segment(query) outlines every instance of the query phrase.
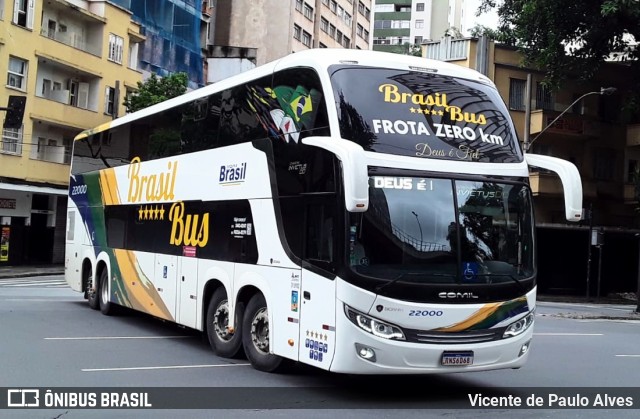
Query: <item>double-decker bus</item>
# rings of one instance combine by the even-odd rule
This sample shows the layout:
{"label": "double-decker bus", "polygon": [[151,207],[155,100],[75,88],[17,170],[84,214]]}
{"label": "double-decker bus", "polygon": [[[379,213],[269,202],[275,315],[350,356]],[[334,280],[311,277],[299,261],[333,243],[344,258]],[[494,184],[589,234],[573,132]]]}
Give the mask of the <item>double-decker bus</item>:
{"label": "double-decker bus", "polygon": [[255,369],[275,372],[287,359],[342,373],[383,374],[459,372],[521,367],[528,357],[536,304],[536,259],[532,195],[528,179],[530,165],[558,172],[564,187],[566,219],[577,221],[581,214],[581,183],[574,164],[550,157],[522,153],[511,118],[493,82],[476,71],[437,61],[370,51],[322,49],[297,53],[80,133],[74,142],[70,181],[66,251],[66,279],[72,289],[83,293],[90,307],[109,315],[119,305],[204,332],[215,354],[232,358],[242,350]]}

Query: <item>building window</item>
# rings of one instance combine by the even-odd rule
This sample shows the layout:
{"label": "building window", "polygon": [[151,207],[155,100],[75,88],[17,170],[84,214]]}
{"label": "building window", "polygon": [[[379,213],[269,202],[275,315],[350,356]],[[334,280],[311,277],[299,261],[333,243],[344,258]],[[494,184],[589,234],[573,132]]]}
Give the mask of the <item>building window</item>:
{"label": "building window", "polygon": [[319,43],[319,48],[327,48],[327,46],[325,44],[321,43]]}
{"label": "building window", "polygon": [[301,0],[296,0],[295,8],[298,12],[302,12],[303,6],[303,1]]}
{"label": "building window", "polygon": [[330,24],[329,31],[329,36],[333,39],[335,36],[336,31],[336,27],[334,25]]}
{"label": "building window", "polygon": [[347,25],[350,26],[352,25],[352,17],[349,13],[345,12],[344,16],[344,20]]}
{"label": "building window", "polygon": [[627,163],[627,183],[636,183],[640,180],[639,175],[640,177],[640,161],[633,159],[629,159]]}
{"label": "building window", "polygon": [[344,48],[350,48],[350,40],[347,36],[343,36],[343,40],[342,44]]}
{"label": "building window", "polygon": [[111,87],[107,86],[106,88],[105,95],[105,112],[106,114],[114,116],[115,114],[115,89]]}
{"label": "building window", "polygon": [[3,128],[2,134],[0,152],[21,155],[22,149],[22,129],[12,128]]}
{"label": "building window", "polygon": [[309,5],[305,3],[304,6],[304,15],[307,19],[312,20],[313,20],[313,8],[309,6]]}
{"label": "building window", "polygon": [[416,3],[416,11],[424,11],[425,9],[425,4],[423,3]]}
{"label": "building window", "polygon": [[338,6],[338,8],[337,13],[338,17],[342,18],[344,14],[344,9],[340,6]]}
{"label": "building window", "polygon": [[536,91],[536,109],[550,110],[554,110],[553,96],[551,90],[542,84],[537,82]]}
{"label": "building window", "polygon": [[33,29],[34,11],[34,0],[14,0],[14,10],[13,23],[24,28]]}
{"label": "building window", "polygon": [[28,66],[28,62],[19,58],[10,56],[9,59],[7,86],[24,91],[26,91],[26,81]]}
{"label": "building window", "polygon": [[593,177],[598,180],[614,180],[615,159],[616,155],[615,150],[604,148],[595,148],[593,152],[594,161],[593,166]]}
{"label": "building window", "polygon": [[583,100],[578,100],[576,103],[576,100],[582,95],[575,93],[572,96],[572,102],[573,104],[571,108],[571,112],[575,114],[580,114],[580,115],[584,114],[584,104]]}
{"label": "building window", "polygon": [[321,24],[320,26],[322,31],[326,33],[328,33],[329,29],[329,23],[327,19],[323,18],[321,18]]}
{"label": "building window", "polygon": [[423,38],[422,36],[415,36],[414,39],[414,44],[418,45],[422,44]]}
{"label": "building window", "polygon": [[322,4],[323,4],[328,7],[330,2],[329,0],[322,0]]}
{"label": "building window", "polygon": [[109,43],[108,60],[121,64],[123,56],[124,40],[123,38],[114,34],[109,34]]}
{"label": "building window", "polygon": [[420,29],[424,28],[424,20],[422,19],[417,19],[415,22],[415,27],[416,29]]}
{"label": "building window", "polygon": [[342,44],[343,33],[339,30],[337,30],[335,39],[338,44]]}
{"label": "building window", "polygon": [[365,7],[364,3],[360,2],[359,1],[358,8],[358,12],[363,15],[365,14]]}
{"label": "building window", "polygon": [[365,18],[368,20],[370,20],[370,10],[369,8],[365,8]]}
{"label": "building window", "polygon": [[520,79],[514,79],[510,79],[509,102],[509,109],[521,111],[525,110],[525,96],[526,80]]}
{"label": "building window", "polygon": [[305,46],[310,47],[311,47],[312,35],[305,31],[303,31],[302,36],[302,42]]}
{"label": "building window", "polygon": [[369,32],[368,30],[364,30],[364,38],[367,43],[369,42]]}
{"label": "building window", "polygon": [[334,13],[337,13],[337,2],[335,0],[331,0],[330,6],[330,10]]}
{"label": "building window", "polygon": [[357,25],[357,36],[363,37],[364,29],[362,25],[358,24]]}
{"label": "building window", "polygon": [[300,26],[294,24],[294,36],[293,34],[294,39],[299,40],[301,40],[301,35],[302,31]]}

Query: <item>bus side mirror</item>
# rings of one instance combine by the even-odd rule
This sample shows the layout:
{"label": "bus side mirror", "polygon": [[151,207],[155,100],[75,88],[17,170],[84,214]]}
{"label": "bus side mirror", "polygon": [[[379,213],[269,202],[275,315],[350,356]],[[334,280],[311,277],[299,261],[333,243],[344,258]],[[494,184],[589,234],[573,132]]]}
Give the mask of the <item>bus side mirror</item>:
{"label": "bus side mirror", "polygon": [[344,185],[345,205],[348,212],[364,212],[368,209],[369,201],[368,169],[363,148],[354,142],[334,137],[327,137],[313,136],[302,139],[302,143],[311,146],[322,148],[334,154],[341,161],[344,180]]}
{"label": "bus side mirror", "polygon": [[582,186],[579,173],[575,165],[571,162],[550,156],[525,153],[525,158],[528,165],[552,171],[558,174],[562,183],[564,193],[565,207],[565,214],[567,221],[580,221],[582,217]]}
{"label": "bus side mirror", "polygon": [[7,108],[0,108],[1,109],[5,109],[7,113],[4,121],[3,128],[8,129],[20,129],[22,125],[26,101],[26,97],[22,96],[14,96],[9,96],[8,104]]}

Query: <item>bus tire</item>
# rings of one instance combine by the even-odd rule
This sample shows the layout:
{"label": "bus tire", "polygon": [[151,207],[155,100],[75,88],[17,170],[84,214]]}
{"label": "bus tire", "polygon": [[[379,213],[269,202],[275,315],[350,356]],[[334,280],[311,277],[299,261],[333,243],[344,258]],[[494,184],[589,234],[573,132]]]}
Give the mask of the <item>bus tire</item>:
{"label": "bus tire", "polygon": [[99,299],[100,311],[105,315],[109,315],[113,314],[113,306],[110,300],[108,278],[108,269],[104,268],[101,273],[99,283],[98,291],[99,295]]}
{"label": "bus tire", "polygon": [[255,369],[266,372],[273,372],[279,369],[284,359],[269,352],[270,342],[270,334],[267,304],[263,295],[259,293],[251,298],[247,305],[244,315],[242,330],[242,341],[245,353],[249,361]]}
{"label": "bus tire", "polygon": [[83,281],[85,288],[85,294],[90,308],[96,310],[100,308],[99,304],[98,293],[97,287],[94,287],[94,282],[92,268],[89,267],[86,273],[85,272],[85,277]]}
{"label": "bus tire", "polygon": [[236,303],[235,315],[235,330],[232,334],[227,328],[229,321],[229,308],[227,295],[224,287],[219,287],[214,293],[211,298],[208,305],[206,317],[206,328],[208,341],[214,353],[219,356],[227,358],[231,358],[236,356],[242,347],[242,323],[244,308],[244,304],[240,302]]}

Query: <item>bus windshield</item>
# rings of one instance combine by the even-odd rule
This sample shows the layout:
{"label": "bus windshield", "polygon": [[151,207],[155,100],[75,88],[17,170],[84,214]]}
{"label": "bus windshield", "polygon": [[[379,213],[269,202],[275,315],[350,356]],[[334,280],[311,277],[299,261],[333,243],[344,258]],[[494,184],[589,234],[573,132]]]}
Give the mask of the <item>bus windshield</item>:
{"label": "bus windshield", "polygon": [[350,213],[349,258],[349,265],[356,274],[380,280],[396,280],[401,278],[403,282],[434,284],[477,284],[512,283],[534,276],[533,233],[533,221],[530,192],[524,184],[414,177],[374,176],[369,181],[370,207],[365,213]]}
{"label": "bus windshield", "polygon": [[356,142],[367,151],[425,158],[465,161],[506,163],[519,162],[523,159],[508,111],[497,90],[489,85],[475,81],[433,73],[380,68],[367,68],[343,65],[330,67],[332,85],[338,113],[340,134],[342,138]]}

